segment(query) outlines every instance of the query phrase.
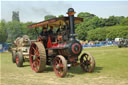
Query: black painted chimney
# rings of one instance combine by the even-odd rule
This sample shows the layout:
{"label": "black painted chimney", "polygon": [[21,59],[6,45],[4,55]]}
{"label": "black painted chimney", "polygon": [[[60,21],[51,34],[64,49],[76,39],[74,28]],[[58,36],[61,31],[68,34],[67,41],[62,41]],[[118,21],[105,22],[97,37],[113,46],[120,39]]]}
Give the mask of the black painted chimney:
{"label": "black painted chimney", "polygon": [[74,15],[75,13],[73,8],[69,8],[67,13],[69,18],[69,22],[70,34],[70,40],[74,40],[76,35],[75,33],[74,22]]}

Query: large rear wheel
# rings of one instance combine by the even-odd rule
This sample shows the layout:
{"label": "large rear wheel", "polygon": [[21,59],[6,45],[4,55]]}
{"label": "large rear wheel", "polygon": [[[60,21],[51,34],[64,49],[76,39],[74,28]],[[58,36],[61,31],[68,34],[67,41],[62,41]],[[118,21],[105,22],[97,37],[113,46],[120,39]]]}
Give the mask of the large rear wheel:
{"label": "large rear wheel", "polygon": [[34,70],[36,72],[40,72],[44,71],[46,63],[46,52],[44,47],[42,43],[40,42],[35,42],[34,44],[33,42],[30,48],[29,57],[30,64],[33,71]]}
{"label": "large rear wheel", "polygon": [[66,75],[67,71],[67,62],[65,58],[61,55],[57,55],[54,60],[53,63],[53,67],[55,74],[59,77],[64,77]]}
{"label": "large rear wheel", "polygon": [[93,56],[92,56],[88,53],[84,53],[81,55],[80,62],[81,64],[80,65],[83,71],[86,72],[93,72],[95,67],[95,61]]}

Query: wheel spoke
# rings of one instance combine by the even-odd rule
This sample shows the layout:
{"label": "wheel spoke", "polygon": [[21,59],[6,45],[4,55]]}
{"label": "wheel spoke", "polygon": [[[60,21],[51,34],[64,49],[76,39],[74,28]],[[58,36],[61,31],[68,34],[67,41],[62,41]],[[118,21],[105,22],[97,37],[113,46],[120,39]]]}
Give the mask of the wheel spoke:
{"label": "wheel spoke", "polygon": [[40,61],[40,57],[37,57],[38,64]]}
{"label": "wheel spoke", "polygon": [[35,48],[33,47],[31,48],[34,50],[34,54],[38,56],[40,56],[39,53],[38,48],[36,46]]}
{"label": "wheel spoke", "polygon": [[85,55],[86,60],[88,60],[88,55]]}
{"label": "wheel spoke", "polygon": [[39,63],[36,61],[34,61],[33,64],[33,70],[38,71],[39,69]]}
{"label": "wheel spoke", "polygon": [[31,48],[35,51],[37,50],[33,47]]}
{"label": "wheel spoke", "polygon": [[31,54],[29,55],[32,57],[35,55]]}
{"label": "wheel spoke", "polygon": [[36,56],[40,56],[38,51],[36,51],[35,54]]}
{"label": "wheel spoke", "polygon": [[34,54],[30,54],[31,58],[35,58],[31,60],[33,60],[32,63],[33,61],[32,66],[32,67],[34,71],[38,72],[39,68],[39,64],[40,60],[39,54],[37,46],[36,47],[32,47],[32,48],[34,52]]}
{"label": "wheel spoke", "polygon": [[63,68],[63,65],[60,59],[59,61],[59,68]]}

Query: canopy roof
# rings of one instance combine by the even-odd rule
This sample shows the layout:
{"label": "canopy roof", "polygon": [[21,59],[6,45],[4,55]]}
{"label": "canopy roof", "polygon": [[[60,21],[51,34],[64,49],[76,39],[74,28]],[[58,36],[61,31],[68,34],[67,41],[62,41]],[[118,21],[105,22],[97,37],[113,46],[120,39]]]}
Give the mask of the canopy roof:
{"label": "canopy roof", "polygon": [[[43,27],[51,26],[56,27],[60,26],[61,25],[62,26],[66,24],[64,23],[69,24],[69,17],[58,17],[60,18],[55,18],[47,20],[41,22],[35,23],[31,25],[27,26],[30,28]],[[74,17],[76,18],[74,18],[75,22],[73,23],[77,24],[83,21],[83,18]]]}

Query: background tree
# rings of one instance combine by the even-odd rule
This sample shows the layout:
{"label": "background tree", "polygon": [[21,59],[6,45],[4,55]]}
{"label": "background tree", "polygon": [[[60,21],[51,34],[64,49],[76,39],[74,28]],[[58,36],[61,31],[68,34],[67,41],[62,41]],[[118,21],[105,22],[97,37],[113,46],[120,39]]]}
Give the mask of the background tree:
{"label": "background tree", "polygon": [[86,12],[81,12],[76,16],[87,20],[92,18],[96,15]]}
{"label": "background tree", "polygon": [[23,35],[23,31],[22,28],[21,23],[17,21],[12,21],[14,22],[8,22],[7,24],[7,28],[8,38],[8,42],[12,42],[18,37],[19,37]]}
{"label": "background tree", "polygon": [[80,23],[82,24],[79,24],[75,30],[77,34],[77,38],[81,40],[86,40],[87,36],[87,30],[88,29],[84,28],[84,23]]}
{"label": "background tree", "polygon": [[104,26],[110,26],[119,25],[120,24],[122,19],[124,19],[124,17],[122,16],[111,16],[107,19],[104,19],[103,23],[104,21]]}
{"label": "background tree", "polygon": [[106,36],[108,32],[108,30],[106,29],[100,28],[99,28],[92,30],[88,31],[87,39],[89,40],[93,40],[93,41],[97,40],[101,41],[106,40]]}
{"label": "background tree", "polygon": [[[32,22],[28,22],[26,23],[22,23],[22,28],[23,32],[22,30],[23,34],[24,34],[28,35],[30,39],[34,40],[37,39],[38,35],[35,30],[34,28],[30,29],[27,27],[32,24]],[[40,30],[38,28],[35,29]]]}
{"label": "background tree", "polygon": [[57,17],[64,17],[64,15],[60,15]]}
{"label": "background tree", "polygon": [[102,41],[107,39],[105,38],[110,38],[108,39],[113,40],[118,37],[121,38],[128,39],[128,26],[112,26],[108,27],[104,27],[95,29],[88,31],[88,35],[87,36],[88,40],[99,40]]}
{"label": "background tree", "polygon": [[46,20],[52,19],[57,17],[53,15],[47,15],[43,18]]}
{"label": "background tree", "polygon": [[8,36],[7,34],[7,30],[6,27],[7,29],[5,20],[2,20],[0,23],[0,43],[2,43],[6,42]]}
{"label": "background tree", "polygon": [[122,19],[120,24],[123,25],[128,25],[128,17]]}
{"label": "background tree", "polygon": [[20,21],[19,16],[19,11],[13,11],[12,14],[12,21],[18,21],[19,22]]}
{"label": "background tree", "polygon": [[98,20],[100,19],[93,14],[91,14],[87,12],[80,12],[77,16],[81,18],[83,18],[83,22],[75,26],[76,27],[75,31],[76,30],[77,35],[78,34],[77,38],[78,36],[78,39],[82,40],[86,40],[87,38],[87,31],[91,30],[96,28],[96,24],[100,22]]}

